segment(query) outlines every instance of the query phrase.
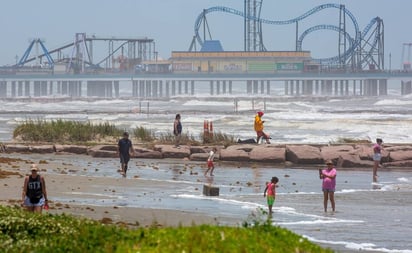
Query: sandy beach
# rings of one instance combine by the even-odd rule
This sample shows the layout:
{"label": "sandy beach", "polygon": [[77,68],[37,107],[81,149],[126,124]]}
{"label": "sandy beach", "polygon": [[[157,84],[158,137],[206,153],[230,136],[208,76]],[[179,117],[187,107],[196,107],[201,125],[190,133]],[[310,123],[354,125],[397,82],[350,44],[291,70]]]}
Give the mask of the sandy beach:
{"label": "sandy beach", "polygon": [[[130,161],[127,177],[123,178],[119,173],[119,160],[111,158],[94,158],[86,155],[15,153],[10,154],[2,153],[0,157],[0,189],[2,193],[0,197],[0,204],[19,206],[24,178],[29,173],[30,163],[37,163],[46,181],[51,213],[64,213],[90,218],[107,223],[127,225],[131,227],[166,226],[186,226],[203,224],[241,226],[244,222],[266,217],[261,215],[258,210],[267,210],[266,200],[263,196],[265,182],[275,175],[279,178],[274,214],[271,220],[273,225],[283,227],[308,238],[314,242],[341,252],[357,252],[361,250],[376,252],[394,252],[411,253],[412,245],[408,233],[411,227],[410,212],[412,185],[412,176],[410,168],[382,169],[378,170],[379,180],[377,184],[371,182],[372,170],[353,168],[338,168],[336,197],[337,211],[324,213],[322,205],[322,195],[317,168],[303,165],[297,166],[278,166],[265,164],[238,162],[228,163],[217,161],[213,177],[204,176],[207,164],[203,161],[197,162],[186,159],[139,159],[135,158]],[[202,191],[205,184],[212,184],[220,189],[219,196],[205,196]]]}
{"label": "sandy beach", "polygon": [[[78,203],[74,200],[70,201],[61,201],[61,199],[69,199],[78,192],[82,192],[84,197],[98,200],[108,195],[117,188],[131,186],[136,189],[136,194],[143,194],[153,183],[147,180],[135,178],[123,178],[80,176],[64,174],[68,171],[76,171],[80,169],[71,163],[62,163],[58,164],[47,159],[51,157],[45,157],[41,160],[7,158],[7,156],[2,155],[0,166],[1,189],[0,202],[3,205],[20,205],[22,189],[25,175],[29,175],[30,163],[40,162],[39,167],[41,170],[40,174],[44,176],[46,181],[50,209],[43,212],[48,212],[52,214],[58,214],[65,213],[101,221],[105,223],[124,224],[134,227],[161,226],[189,226],[195,224],[220,224],[220,218],[206,213],[192,212],[154,208],[144,208],[120,206],[119,205],[105,206],[90,204],[84,204]],[[63,168],[60,174],[49,173],[59,167]],[[87,159],[87,156],[72,156],[72,159]],[[236,224],[235,220],[229,221],[231,218],[225,218],[225,223],[230,222]],[[156,186],[160,189],[164,187],[160,184]]]}

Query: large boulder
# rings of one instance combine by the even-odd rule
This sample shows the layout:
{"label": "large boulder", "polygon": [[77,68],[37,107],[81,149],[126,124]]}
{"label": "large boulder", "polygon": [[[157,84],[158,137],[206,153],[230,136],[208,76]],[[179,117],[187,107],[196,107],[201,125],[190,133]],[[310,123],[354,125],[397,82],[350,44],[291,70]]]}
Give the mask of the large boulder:
{"label": "large boulder", "polygon": [[31,148],[27,145],[15,144],[8,144],[4,146],[4,150],[8,153],[24,153],[31,152],[30,149]]}
{"label": "large boulder", "polygon": [[341,154],[348,153],[353,153],[354,151],[354,147],[350,145],[334,145],[332,146],[322,146],[320,149],[321,155],[324,161],[330,160],[334,161],[338,160],[338,159]]}
{"label": "large boulder", "polygon": [[[112,146],[102,145],[98,145],[88,149],[88,154],[92,156],[92,157],[111,158],[117,158],[118,156],[116,149],[113,150]],[[115,148],[117,147],[115,146],[114,146]]]}
{"label": "large boulder", "polygon": [[28,149],[30,149],[30,152],[35,153],[45,154],[48,153],[53,153],[55,152],[54,145],[34,145],[36,146],[32,146]]}
{"label": "large boulder", "polygon": [[56,143],[55,148],[56,153],[63,153],[80,154],[87,154],[87,149],[89,148],[85,146],[71,145],[63,145],[57,144]]}
{"label": "large boulder", "polygon": [[384,150],[389,152],[390,161],[397,161],[412,160],[412,147],[410,146],[403,146],[401,147],[384,148],[386,149]]}
{"label": "large boulder", "polygon": [[190,156],[190,148],[187,146],[183,146],[177,147],[170,145],[156,145],[154,148],[154,150],[162,153],[163,154],[163,158],[189,158]]}
{"label": "large boulder", "polygon": [[256,145],[253,146],[249,145],[232,145],[234,146],[229,146],[228,148],[220,150],[220,160],[225,161],[250,161],[249,152],[251,152]]}
{"label": "large boulder", "polygon": [[140,158],[157,159],[161,159],[163,158],[163,154],[161,152],[146,148],[135,145],[133,146],[134,150],[134,154],[132,154],[132,157],[136,158]]}
{"label": "large boulder", "polygon": [[[205,161],[206,163],[208,156],[209,158],[209,154],[207,153],[192,153],[190,156],[190,160],[195,161]],[[216,161],[216,156],[218,155],[215,155],[215,159]]]}
{"label": "large boulder", "polygon": [[320,150],[320,148],[308,145],[287,145],[286,148],[286,160],[296,164],[323,164],[324,162]]}
{"label": "large boulder", "polygon": [[358,155],[361,160],[372,160],[373,154],[372,145],[370,144],[357,144],[356,146],[355,144],[354,151],[350,153]]}
{"label": "large boulder", "polygon": [[151,151],[143,152],[135,152],[132,156],[132,157],[137,158],[157,159],[161,159],[163,158],[163,154],[161,152],[152,150]]}
{"label": "large boulder", "polygon": [[384,164],[385,167],[401,167],[405,168],[406,167],[410,167],[408,168],[412,167],[412,160],[404,160],[400,161],[396,161],[390,162]]}
{"label": "large boulder", "polygon": [[284,163],[286,158],[286,149],[284,148],[276,147],[268,145],[260,145],[253,148],[249,155],[251,161],[265,162],[276,163]]}
{"label": "large boulder", "polygon": [[346,154],[342,153],[338,159],[337,163],[335,164],[339,167],[345,168],[354,168],[371,167],[374,165],[373,161],[369,161],[360,159],[359,155],[353,154]]}

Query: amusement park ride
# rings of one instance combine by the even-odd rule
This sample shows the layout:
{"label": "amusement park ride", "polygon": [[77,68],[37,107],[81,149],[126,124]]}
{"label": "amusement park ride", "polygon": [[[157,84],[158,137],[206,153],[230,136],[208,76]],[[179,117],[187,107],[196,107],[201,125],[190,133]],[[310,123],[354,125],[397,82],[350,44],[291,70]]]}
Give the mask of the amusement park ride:
{"label": "amusement park ride", "polygon": [[[206,9],[197,17],[195,24],[195,33],[189,51],[192,51],[196,46],[196,41],[201,47],[206,39],[211,39],[211,33],[207,21],[207,16],[214,12],[222,12],[228,14],[240,16],[244,18],[244,51],[267,51],[263,41],[263,32],[262,25],[288,25],[295,24],[296,29],[295,50],[302,51],[302,45],[306,36],[313,32],[320,30],[330,30],[338,33],[337,49],[337,55],[328,58],[318,59],[313,59],[323,66],[338,66],[339,68],[351,71],[361,71],[367,69],[380,70],[384,70],[384,27],[383,20],[378,17],[373,18],[365,28],[361,31],[355,17],[344,5],[336,4],[324,4],[317,6],[295,18],[284,20],[269,20],[260,17],[261,11],[263,4],[263,0],[244,0],[244,12],[239,11],[228,7],[217,6]],[[299,36],[299,24],[309,17],[330,8],[334,8],[339,10],[339,25],[327,24],[322,24],[313,26],[305,30]],[[347,33],[347,18],[354,27],[354,34]],[[208,33],[209,38],[205,37]],[[203,28],[203,33],[200,32]]]}
{"label": "amusement park ride", "polygon": [[[343,4],[323,4],[315,7],[297,17],[286,20],[272,20],[261,18],[261,11],[263,7],[263,0],[244,0],[244,12],[228,7],[216,6],[205,9],[200,13],[195,21],[193,40],[188,51],[196,51],[196,45],[202,46],[204,42],[211,39],[211,29],[208,24],[207,19],[212,13],[217,12],[243,17],[244,27],[244,51],[251,52],[263,52],[268,50],[263,40],[263,25],[295,25],[296,32],[295,45],[295,51],[303,51],[304,39],[313,32],[324,30],[328,30],[338,33],[336,44],[337,54],[327,58],[312,59],[325,69],[331,67],[341,69],[350,72],[357,72],[365,70],[384,70],[384,27],[383,20],[378,17],[373,18],[362,31],[355,17]],[[46,48],[42,40],[38,39],[33,40],[19,61],[12,68],[17,69],[25,69],[27,65],[39,62],[43,69],[50,69],[59,70],[59,66],[64,66],[60,72],[75,73],[122,71],[134,71],[136,66],[140,66],[145,61],[156,61],[157,57],[154,40],[145,37],[135,38],[124,38],[88,36],[84,33],[77,33],[73,42],[49,51]],[[327,9],[337,9],[339,14],[337,24],[321,24],[313,26],[303,31],[299,31],[299,27],[307,18]],[[99,60],[93,58],[93,46],[99,42],[106,42],[108,55]],[[29,57],[33,46],[41,47],[42,52],[33,57]],[[71,50],[70,56],[63,50]],[[348,24],[354,27],[347,30]]]}

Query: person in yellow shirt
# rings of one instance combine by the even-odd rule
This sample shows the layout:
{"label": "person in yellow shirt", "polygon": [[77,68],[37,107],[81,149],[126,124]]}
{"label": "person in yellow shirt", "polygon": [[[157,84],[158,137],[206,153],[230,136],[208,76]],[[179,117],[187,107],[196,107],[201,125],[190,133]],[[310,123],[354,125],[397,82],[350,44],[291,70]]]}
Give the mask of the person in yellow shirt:
{"label": "person in yellow shirt", "polygon": [[263,124],[265,121],[262,120],[262,116],[265,114],[261,111],[258,111],[255,117],[254,126],[254,130],[256,131],[257,137],[257,143],[259,144],[261,138],[263,137],[268,145],[269,143],[270,145],[270,136],[263,132],[264,127]]}

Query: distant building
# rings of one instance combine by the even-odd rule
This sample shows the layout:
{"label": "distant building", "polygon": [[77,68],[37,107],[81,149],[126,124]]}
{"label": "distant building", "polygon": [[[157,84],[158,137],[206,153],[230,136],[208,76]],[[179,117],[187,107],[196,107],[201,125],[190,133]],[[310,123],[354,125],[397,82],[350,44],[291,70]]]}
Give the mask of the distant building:
{"label": "distant building", "polygon": [[170,59],[172,71],[176,73],[192,73],[196,72],[203,73],[285,73],[297,73],[307,71],[317,71],[318,65],[312,62],[312,58],[309,51],[273,51],[255,52],[233,51],[221,51],[191,52],[173,51]]}

